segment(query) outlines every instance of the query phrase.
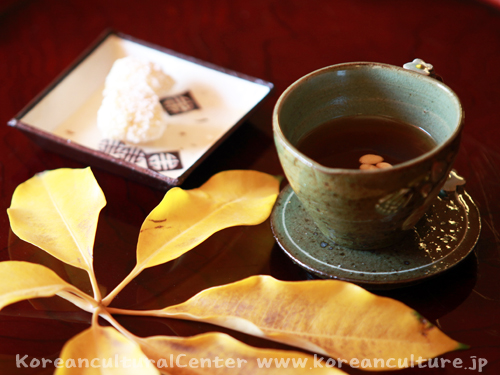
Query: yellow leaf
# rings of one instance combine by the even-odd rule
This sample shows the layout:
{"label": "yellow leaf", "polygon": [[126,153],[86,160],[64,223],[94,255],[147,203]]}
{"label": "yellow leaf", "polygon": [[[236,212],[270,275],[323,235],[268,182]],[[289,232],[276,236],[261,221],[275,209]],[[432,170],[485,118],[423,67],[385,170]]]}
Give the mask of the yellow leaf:
{"label": "yellow leaf", "polygon": [[[221,285],[257,274],[264,273],[269,270],[270,258],[275,242],[268,221],[259,225],[240,228],[227,229],[215,234],[192,250],[167,265],[156,267],[136,278],[134,284],[138,285],[135,308],[146,309],[160,309],[166,306],[184,301],[202,290],[212,286]],[[221,268],[225,272],[220,272]]]}
{"label": "yellow leaf", "polygon": [[137,254],[137,262],[144,268],[150,267],[167,262],[178,257],[194,247],[219,230],[233,226],[259,224],[268,218],[279,191],[279,180],[267,174],[255,171],[225,171],[215,175],[199,188],[190,190],[184,190],[180,188],[173,188],[167,193],[162,201],[148,216],[142,226],[138,241]]}
{"label": "yellow leaf", "polygon": [[103,305],[107,306],[120,290],[144,269],[168,262],[179,257],[199,244],[216,232],[225,228],[242,225],[256,225],[265,221],[269,216],[279,192],[279,180],[271,175],[255,171],[234,170],[221,172],[213,176],[199,188],[188,190],[177,188],[169,190],[162,201],[148,216],[143,223],[139,236],[137,248],[137,264],[128,276],[109,294],[103,300]]}
{"label": "yellow leaf", "polygon": [[49,297],[57,295],[72,301],[79,301],[79,305],[83,308],[90,309],[88,302],[91,297],[85,300],[74,296],[86,297],[86,295],[77,288],[61,279],[58,275],[51,270],[41,265],[27,262],[17,261],[4,261],[0,263],[0,310],[10,304],[23,300],[42,297]]}
{"label": "yellow leaf", "polygon": [[413,310],[398,301],[374,295],[353,284],[335,280],[320,280],[297,282],[283,282],[268,276],[254,276],[235,283],[205,290],[181,304],[169,307],[154,315],[207,322],[294,346],[344,360],[357,367],[375,371],[407,367],[413,364],[463,347],[426,321]]}
{"label": "yellow leaf", "polygon": [[135,375],[139,374],[144,375],[156,375],[160,373],[151,363],[141,350],[138,344],[124,336],[115,329],[111,327],[102,327],[98,325],[92,325],[89,329],[85,330],[68,341],[62,349],[60,360],[53,364],[56,368],[55,375]]}
{"label": "yellow leaf", "polygon": [[106,203],[104,196],[90,169],[59,169],[40,173],[18,186],[13,195],[11,206],[8,211],[11,227],[14,233],[21,239],[41,248],[62,261],[92,273],[92,260],[93,248],[99,213]]}
{"label": "yellow leaf", "polygon": [[314,374],[345,374],[344,372],[334,367],[335,363],[332,359],[327,364],[326,360],[320,361],[320,357],[293,351],[256,348],[245,344],[223,333],[211,332],[187,338],[162,336],[154,336],[138,340],[143,352],[152,360],[159,370],[173,375],[180,374],[207,374],[230,375],[235,374],[242,375],[249,374],[253,375],[258,373],[279,375],[284,374],[311,374],[311,369],[314,369]]}
{"label": "yellow leaf", "polygon": [[[91,285],[86,271],[72,266],[57,259],[45,251],[27,242],[20,239],[10,229],[9,233],[8,250],[10,260],[29,262],[45,266],[53,271],[65,281],[86,293],[91,293]],[[79,311],[79,308],[59,298],[44,298],[42,299],[34,299],[29,301],[32,306],[37,310],[56,311]]]}

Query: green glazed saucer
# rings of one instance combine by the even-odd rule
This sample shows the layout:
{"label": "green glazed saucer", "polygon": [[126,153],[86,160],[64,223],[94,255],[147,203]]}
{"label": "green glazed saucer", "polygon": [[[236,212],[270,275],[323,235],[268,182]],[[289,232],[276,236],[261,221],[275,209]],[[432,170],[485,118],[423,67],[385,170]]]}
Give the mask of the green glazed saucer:
{"label": "green glazed saucer", "polygon": [[472,251],[479,237],[481,227],[479,211],[470,197],[460,185],[453,191],[442,191],[426,214],[409,234],[398,244],[383,249],[371,250],[355,250],[337,245],[323,235],[306,212],[289,185],[281,191],[271,216],[271,227],[277,243],[292,260],[314,276],[326,279],[338,279],[355,283],[369,289],[388,289],[410,285],[436,275],[459,263]]}

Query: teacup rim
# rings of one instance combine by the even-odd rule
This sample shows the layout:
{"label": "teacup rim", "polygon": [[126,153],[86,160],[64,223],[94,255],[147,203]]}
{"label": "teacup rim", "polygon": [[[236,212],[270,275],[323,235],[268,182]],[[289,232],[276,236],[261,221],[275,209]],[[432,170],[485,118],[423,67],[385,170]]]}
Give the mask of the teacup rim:
{"label": "teacup rim", "polygon": [[[400,170],[419,163],[424,160],[429,159],[438,154],[457,138],[463,128],[465,115],[459,96],[447,85],[437,79],[402,67],[384,63],[364,61],[357,61],[334,64],[315,70],[299,78],[286,88],[279,97],[274,107],[272,119],[273,127],[273,132],[280,140],[283,146],[287,148],[297,157],[303,162],[325,173],[346,174],[385,174]],[[459,112],[459,122],[453,132],[449,135],[445,141],[423,154],[417,157],[395,165],[391,168],[381,169],[372,169],[366,170],[328,167],[321,164],[299,151],[284,135],[278,121],[278,113],[286,97],[300,84],[326,71],[337,70],[345,67],[356,68],[360,67],[379,68],[394,70],[413,77],[417,79],[429,80],[433,84],[438,85],[452,97],[455,99]]]}

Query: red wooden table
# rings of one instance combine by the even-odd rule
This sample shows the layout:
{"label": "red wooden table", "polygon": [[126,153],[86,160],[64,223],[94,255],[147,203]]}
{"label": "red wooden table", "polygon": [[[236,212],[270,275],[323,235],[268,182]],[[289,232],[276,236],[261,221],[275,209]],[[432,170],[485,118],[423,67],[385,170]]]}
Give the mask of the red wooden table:
{"label": "red wooden table", "polygon": [[[374,61],[400,65],[419,57],[433,64],[445,81],[460,97],[466,114],[466,123],[461,150],[454,168],[467,180],[466,188],[478,207],[482,217],[482,233],[473,253],[457,266],[439,276],[412,287],[379,293],[400,300],[414,308],[454,339],[470,345],[470,349],[443,355],[445,359],[462,358],[462,369],[449,364],[441,368],[407,369],[400,373],[457,374],[478,372],[468,368],[481,357],[489,362],[482,373],[496,374],[500,373],[500,175],[498,167],[500,160],[500,11],[488,4],[470,0],[415,1],[397,0],[340,0],[336,1],[264,0],[170,1],[27,0],[6,2],[0,9],[0,124],[0,227],[0,260],[23,259],[52,262],[11,234],[6,212],[15,187],[38,172],[64,167],[85,167],[74,160],[40,148],[18,131],[5,124],[62,71],[108,27],[187,55],[274,83],[275,90],[262,106],[187,179],[183,188],[197,187],[216,172],[229,169],[253,169],[273,174],[282,174],[272,140],[271,113],[277,98],[286,87],[303,75],[323,66],[350,61]],[[202,245],[176,261],[145,271],[115,299],[116,306],[131,308],[159,308],[182,301],[208,286],[219,285],[256,274],[270,274],[283,280],[301,280],[308,276],[287,258],[275,243],[267,221],[260,226],[228,229],[215,235]],[[106,288],[112,289],[133,267],[137,236],[143,220],[164,195],[164,191],[144,186],[94,167],[94,173],[109,202],[101,215],[96,239],[95,260],[97,277]],[[41,358],[56,358],[65,341],[89,326],[89,314],[68,310],[70,306],[53,298],[32,303],[22,302],[5,308],[0,314],[0,374],[33,374],[52,373],[53,369],[20,369],[15,366],[16,353]],[[122,317],[119,322],[138,335],[162,334],[187,336],[213,329],[208,325],[163,319]],[[280,345],[235,334],[239,338],[255,345],[276,347]],[[254,253],[242,254],[241,247]]]}

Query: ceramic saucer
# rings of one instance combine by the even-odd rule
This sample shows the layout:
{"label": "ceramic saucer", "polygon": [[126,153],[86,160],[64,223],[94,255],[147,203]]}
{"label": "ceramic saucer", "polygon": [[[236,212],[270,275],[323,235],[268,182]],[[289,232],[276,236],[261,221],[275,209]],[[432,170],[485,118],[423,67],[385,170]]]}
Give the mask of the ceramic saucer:
{"label": "ceramic saucer", "polygon": [[337,245],[323,235],[305,211],[291,187],[287,186],[281,191],[271,216],[271,225],[274,236],[279,245],[292,260],[314,276],[321,278],[339,279],[355,283],[369,289],[385,289],[406,286],[436,275],[452,267],[464,259],[473,249],[478,239],[481,229],[479,212],[474,202],[461,185],[452,191],[442,191],[428,211],[406,238],[399,243],[390,247],[374,250],[355,250]]}

